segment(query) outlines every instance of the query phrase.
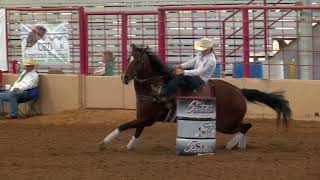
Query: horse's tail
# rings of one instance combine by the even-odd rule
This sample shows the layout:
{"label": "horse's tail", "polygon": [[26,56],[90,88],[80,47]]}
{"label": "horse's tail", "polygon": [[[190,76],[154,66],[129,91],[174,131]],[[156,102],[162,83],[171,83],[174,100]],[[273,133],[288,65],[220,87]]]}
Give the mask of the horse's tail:
{"label": "horse's tail", "polygon": [[241,89],[242,93],[246,97],[247,101],[255,103],[259,102],[264,104],[268,106],[274,110],[277,114],[277,124],[280,125],[284,124],[287,128],[288,122],[291,118],[292,114],[292,112],[290,108],[288,100],[287,101],[283,95],[283,92],[275,92],[267,93],[254,89]]}

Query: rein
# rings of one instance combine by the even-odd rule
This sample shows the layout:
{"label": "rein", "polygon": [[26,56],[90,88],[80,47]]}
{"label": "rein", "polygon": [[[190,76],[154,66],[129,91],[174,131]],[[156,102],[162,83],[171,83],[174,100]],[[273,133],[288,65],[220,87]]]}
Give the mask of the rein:
{"label": "rein", "polygon": [[151,81],[158,80],[163,78],[163,76],[158,77],[160,76],[154,76],[147,78],[138,78],[136,74],[134,76],[134,80],[139,83],[145,83]]}

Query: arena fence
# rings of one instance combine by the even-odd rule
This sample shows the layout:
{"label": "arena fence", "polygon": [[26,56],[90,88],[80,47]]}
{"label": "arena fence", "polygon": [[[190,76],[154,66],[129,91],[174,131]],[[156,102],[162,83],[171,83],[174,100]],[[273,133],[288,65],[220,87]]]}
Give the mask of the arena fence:
{"label": "arena fence", "polygon": [[221,77],[231,71],[234,77],[252,77],[278,79],[320,79],[319,68],[319,38],[320,26],[318,25],[320,17],[320,6],[208,6],[180,6],[178,7],[160,7],[159,12],[160,16],[158,21],[163,23],[159,30],[161,38],[159,42],[159,51],[161,56],[167,63],[172,64],[184,62],[194,56],[195,52],[192,45],[198,39],[204,36],[214,38],[214,50],[219,62],[218,67],[219,72],[215,75]]}
{"label": "arena fence", "polygon": [[88,46],[88,51],[89,73],[94,72],[94,69],[98,66],[101,61],[101,56],[102,52],[107,50],[112,52],[116,58],[115,72],[118,76],[122,73],[122,69],[126,67],[126,63],[127,57],[130,52],[130,45],[133,43],[139,45],[146,44],[155,51],[157,51],[157,33],[158,29],[157,24],[157,19],[158,11],[146,11],[144,12],[94,12],[86,13],[86,17],[88,26],[87,37]]}
{"label": "arena fence", "polygon": [[20,23],[50,22],[55,23],[62,21],[68,21],[71,53],[71,66],[59,66],[39,67],[40,72],[47,72],[51,69],[60,69],[67,73],[74,73],[91,74],[101,61],[101,52],[108,50],[112,51],[116,57],[116,75],[122,74],[122,70],[125,66],[131,43],[148,45],[169,65],[183,62],[194,56],[198,52],[193,49],[193,43],[204,36],[214,38],[214,50],[218,60],[217,70],[213,76],[222,77],[231,74],[235,77],[243,77],[277,79],[320,79],[320,64],[319,60],[320,52],[319,34],[320,6],[246,6],[170,6],[160,7],[158,11],[125,12],[89,12],[85,13],[82,7],[62,8],[7,8],[8,54],[9,61],[21,61],[21,54]]}

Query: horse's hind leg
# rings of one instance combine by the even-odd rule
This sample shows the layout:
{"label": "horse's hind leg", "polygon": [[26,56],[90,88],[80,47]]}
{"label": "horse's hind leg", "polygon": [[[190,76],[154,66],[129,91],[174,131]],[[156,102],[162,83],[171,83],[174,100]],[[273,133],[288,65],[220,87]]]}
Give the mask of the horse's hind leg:
{"label": "horse's hind leg", "polygon": [[135,128],[144,127],[142,126],[141,125],[141,121],[134,120],[129,122],[128,122],[119,126],[118,128],[113,131],[102,140],[99,144],[100,150],[105,150],[107,144],[111,142],[113,140],[120,135],[121,132],[128,129]]}
{"label": "horse's hind leg", "polygon": [[137,127],[134,135],[130,141],[127,145],[127,147],[126,145],[127,150],[131,150],[134,149],[135,145],[138,143],[139,139],[140,136],[144,128],[145,127],[139,127],[138,129]]}
{"label": "horse's hind leg", "polygon": [[245,149],[246,147],[246,135],[247,131],[253,126],[249,123],[241,123],[239,128],[237,129],[237,133],[235,133],[235,134],[231,140],[227,143],[226,148],[226,149],[230,150],[237,146],[237,144],[240,149]]}

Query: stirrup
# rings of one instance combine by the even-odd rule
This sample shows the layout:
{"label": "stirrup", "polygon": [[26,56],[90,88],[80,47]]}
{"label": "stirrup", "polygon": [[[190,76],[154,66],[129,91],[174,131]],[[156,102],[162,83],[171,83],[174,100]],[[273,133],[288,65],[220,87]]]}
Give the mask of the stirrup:
{"label": "stirrup", "polygon": [[153,98],[154,102],[159,103],[165,103],[167,100],[167,98],[159,95],[153,95]]}
{"label": "stirrup", "polygon": [[152,84],[150,85],[152,92],[152,94],[156,95],[160,95],[161,94],[161,90],[162,86],[157,86]]}

